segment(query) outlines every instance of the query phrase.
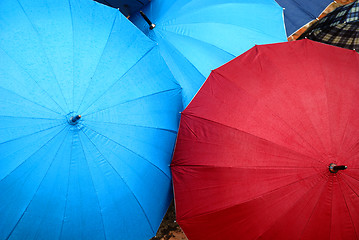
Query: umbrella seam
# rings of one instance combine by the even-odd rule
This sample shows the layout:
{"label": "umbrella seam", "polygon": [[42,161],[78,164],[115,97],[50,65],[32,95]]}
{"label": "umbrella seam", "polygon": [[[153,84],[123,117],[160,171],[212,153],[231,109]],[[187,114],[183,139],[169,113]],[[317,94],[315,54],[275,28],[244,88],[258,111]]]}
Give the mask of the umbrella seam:
{"label": "umbrella seam", "polygon": [[90,120],[86,119],[86,123],[87,122],[102,123],[114,125],[128,126],[142,128],[154,129],[162,131],[171,132],[169,133],[177,134],[177,131],[172,130],[163,128],[152,127],[150,126],[145,126],[130,124],[123,123],[107,122],[102,122]]}
{"label": "umbrella seam", "polygon": [[256,197],[236,204],[232,206],[226,207],[219,209],[217,209],[211,212],[200,214],[193,216],[188,217],[184,217],[180,219],[178,219],[178,221],[182,221],[197,217],[201,217],[212,214],[217,213],[221,211],[241,205],[249,202],[260,198],[266,195],[268,195],[282,188],[287,187],[294,184],[298,183],[313,177],[316,176],[319,178],[318,173],[311,175],[301,179],[276,188],[269,191],[261,194],[261,195]]}
{"label": "umbrella seam", "polygon": [[124,179],[119,173],[116,169],[107,159],[103,154],[98,148],[97,146],[84,131],[82,131],[84,134],[93,145],[96,149],[101,155],[102,157],[109,165],[117,174],[122,180],[125,185],[132,194],[135,199],[137,203],[140,207],[152,231],[152,234],[156,234],[144,209],[140,203],[138,199],[135,194]]}
{"label": "umbrella seam", "polygon": [[[197,37],[193,37],[188,35],[180,34],[177,33],[172,30],[167,30],[167,27],[179,26],[194,25],[199,24],[197,25],[206,24],[225,25],[225,26],[229,25],[230,26],[234,26],[235,28],[239,28],[239,30],[243,29],[260,34],[260,35],[270,37],[275,39],[279,39],[279,36],[272,35],[268,33],[264,32],[260,32],[260,31],[254,28],[246,28],[245,26],[237,25],[230,23],[209,22],[195,22],[193,23],[183,23],[166,25],[162,25],[158,26],[161,30],[173,33],[178,35],[183,36],[200,41],[211,45],[214,46],[214,45],[199,39]],[[236,57],[237,56],[227,51],[220,48],[218,49],[220,49]],[[283,40],[281,37],[280,40]]]}
{"label": "umbrella seam", "polygon": [[[44,92],[63,112],[63,113],[67,113],[66,112],[51,96],[46,90],[42,88],[38,82],[29,74],[25,68],[18,63],[0,46],[0,49],[18,66],[27,74],[30,79],[34,81],[37,87]],[[50,110],[56,113],[57,113],[56,111],[49,109],[51,108],[43,107]],[[8,91],[12,92],[14,91],[11,91],[2,87],[0,87]],[[23,96],[19,95],[20,97],[24,98]],[[16,94],[15,91],[14,93]]]}
{"label": "umbrella seam", "polygon": [[[86,161],[87,167],[87,169],[89,173],[94,191],[97,192],[93,179],[92,173],[89,166],[88,159],[86,156],[83,143],[81,139],[80,134],[78,134],[78,138],[81,145],[81,149],[84,157]],[[97,201],[99,209],[99,211],[101,216],[101,220],[103,232],[105,239],[107,239],[106,234],[106,229],[104,225],[104,220],[102,212],[102,208],[97,194],[95,194],[96,196]],[[93,143],[92,141],[86,134],[83,130],[82,128],[81,131],[88,139],[89,139],[91,143]],[[100,152],[96,146],[95,146],[98,152],[103,156],[101,152]]]}
{"label": "umbrella seam", "polygon": [[[136,63],[135,63],[123,74],[111,85],[96,99],[86,107],[83,111],[84,113],[96,102],[100,99],[119,82],[121,81],[123,77],[135,67],[139,62],[153,50],[156,45],[153,45],[145,54],[138,59]],[[80,108],[79,106],[78,111]]]}
{"label": "umbrella seam", "polygon": [[106,48],[109,43],[110,37],[112,34],[116,21],[118,18],[118,14],[116,14],[113,21],[110,31],[105,44],[102,50],[101,56],[99,58],[91,78],[91,81],[89,81],[88,85],[80,103],[77,109],[77,113],[81,107],[89,89],[93,81],[93,78],[95,74],[97,71],[99,65],[104,54]]}
{"label": "umbrella seam", "polygon": [[[237,56],[233,54],[208,42],[206,42],[197,38],[183,34],[180,34],[170,30],[166,30],[166,29],[162,27],[161,29],[163,33],[165,31],[175,35],[182,36],[182,37],[194,40],[198,42],[205,43],[203,44],[209,45],[215,48],[220,50],[225,53],[226,53],[232,57],[233,58],[235,58]],[[170,42],[172,46],[175,46],[172,42],[167,39],[169,38],[166,38],[165,41]],[[188,58],[185,57],[186,61]],[[162,38],[164,39],[163,36]],[[176,46],[175,48],[177,49]],[[183,53],[182,55],[184,56]],[[182,25],[184,25],[183,23]]]}
{"label": "umbrella seam", "polygon": [[[309,223],[313,215],[319,204],[319,200],[315,205],[313,209],[312,210],[310,217],[308,218],[306,223],[305,224],[303,229],[299,236],[299,239],[302,239],[302,235],[303,235],[305,230]],[[321,197],[324,193],[325,188],[324,187],[320,195]]]}
{"label": "umbrella seam", "polygon": [[182,115],[185,115],[193,117],[207,121],[224,126],[225,127],[232,128],[230,129],[236,130],[243,133],[248,134],[255,137],[263,140],[267,142],[269,142],[286,149],[290,151],[307,157],[322,163],[324,163],[323,161],[319,161],[318,159],[296,151],[288,148],[286,147],[273,142],[261,137],[257,136],[234,127],[228,126],[224,124],[218,122],[194,115],[185,113],[183,111]]}
{"label": "umbrella seam", "polygon": [[[273,116],[274,116],[280,120],[289,128],[306,143],[307,143],[311,150],[319,156],[323,155],[321,154],[323,153],[318,152],[308,141],[291,126],[285,121],[274,111],[269,106],[265,105],[266,108],[269,109]],[[216,78],[215,75],[216,74],[217,74],[228,81],[232,83],[233,83],[233,85],[239,89],[244,91],[250,96],[256,99],[259,97],[254,95],[253,95],[249,92],[246,90],[235,84],[229,79],[228,78],[217,71],[214,71],[213,77]],[[306,147],[303,145],[301,145],[304,149],[308,149],[308,147]],[[320,141],[321,142],[321,146],[323,147],[323,143]],[[320,140],[321,138],[319,137],[318,139]],[[259,47],[257,46],[256,46],[257,48]],[[280,72],[278,71],[277,71],[278,73]],[[283,79],[285,79],[284,77]],[[318,136],[318,133],[317,134]]]}
{"label": "umbrella seam", "polygon": [[32,133],[18,137],[13,139],[7,140],[3,142],[0,142],[0,145],[14,141],[15,141],[21,138],[26,137],[37,134],[38,133],[52,129],[66,124],[67,123],[61,123],[63,124],[59,124],[45,129]]}
{"label": "umbrella seam", "polygon": [[[47,170],[37,188],[31,199],[27,205],[27,206],[20,217],[19,218],[17,222],[14,226],[11,231],[5,239],[8,240],[11,236],[20,222],[23,218],[28,209],[36,195],[42,184],[42,183],[47,175],[49,170],[52,166],[53,162],[54,162],[57,155],[60,149],[65,141],[66,137],[68,133],[66,133],[66,134],[58,149]],[[39,149],[33,155],[37,153],[40,149],[46,145],[51,141],[57,137],[66,127],[65,127]],[[2,181],[1,179],[0,183]]]}
{"label": "umbrella seam", "polygon": [[[347,203],[347,200],[343,192],[343,190],[338,180],[338,184],[342,194],[345,204],[346,208],[348,211],[349,217],[351,221],[353,229],[354,229],[356,239],[358,239],[358,235],[356,229],[356,228],[353,221],[352,216],[350,212],[350,210]],[[342,178],[343,182],[347,184],[350,189],[358,196],[355,191],[353,191],[352,187],[343,179],[345,178]],[[341,175],[337,176],[340,177],[340,176]]]}
{"label": "umbrella seam", "polygon": [[[151,97],[157,95],[158,95],[169,92],[181,89],[179,88],[172,88],[174,89],[169,89],[158,92],[153,93],[143,96],[137,98],[124,101],[109,107],[92,112],[87,113],[82,115],[83,116],[88,116],[97,113],[107,110],[111,108],[117,107],[117,106],[131,102],[144,99],[144,98]],[[102,96],[95,101],[95,102],[101,98]]]}
{"label": "umbrella seam", "polygon": [[21,98],[35,105],[40,106],[40,107],[50,111],[56,114],[61,115],[62,115],[62,114],[55,111],[50,108],[47,107],[43,105],[37,103],[29,99],[24,97],[25,96],[22,96],[15,92],[11,90],[3,88],[4,87],[0,87],[2,89],[6,91],[14,94],[15,95],[16,95]]}
{"label": "umbrella seam", "polygon": [[171,177],[169,176],[161,169],[153,163],[151,161],[135,152],[129,148],[121,144],[116,141],[113,140],[102,134],[87,126],[87,130],[88,129],[103,137],[116,144],[130,152],[138,156],[142,159],[144,160],[157,169],[164,174],[167,178],[171,180]]}
{"label": "umbrella seam", "polygon": [[30,19],[24,8],[20,2],[18,1],[20,0],[16,0],[21,8],[24,14],[28,20],[32,27],[36,33],[40,41],[41,47],[48,63],[51,69],[51,71],[59,89],[62,97],[64,101],[67,108],[69,108],[68,104],[65,97],[64,96],[60,85],[56,75],[53,68],[52,64],[51,64],[49,59],[48,54],[45,50],[43,46],[43,41],[41,36],[37,29],[33,23]]}

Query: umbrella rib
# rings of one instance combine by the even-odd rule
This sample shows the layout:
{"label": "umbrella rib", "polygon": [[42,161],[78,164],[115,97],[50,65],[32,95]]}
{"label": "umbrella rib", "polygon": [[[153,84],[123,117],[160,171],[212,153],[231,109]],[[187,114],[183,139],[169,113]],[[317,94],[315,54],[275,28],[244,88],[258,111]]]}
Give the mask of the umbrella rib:
{"label": "umbrella rib", "polygon": [[[299,199],[297,199],[295,203],[293,203],[292,207],[289,209],[288,209],[286,213],[283,213],[280,217],[278,217],[276,221],[270,226],[259,236],[256,238],[260,238],[267,232],[276,224],[277,224],[278,220],[282,217],[286,215],[286,214],[287,213],[291,210],[292,210],[296,207],[296,203],[297,205],[301,200],[305,199],[306,195],[307,194],[303,194]],[[319,180],[318,183],[314,185],[309,189],[308,188],[308,192],[314,189],[314,187],[319,186],[317,185],[322,184],[321,180],[320,182]],[[311,199],[308,199],[306,202],[308,203]]]}
{"label": "umbrella rib", "polygon": [[[305,7],[304,7],[299,3],[295,0],[292,0],[292,2],[293,2],[304,12],[313,19],[315,19],[319,16],[314,16],[311,12],[307,11]],[[325,10],[324,8],[322,12]]]}
{"label": "umbrella rib", "polygon": [[[61,237],[63,230],[64,223],[65,217],[66,211],[67,213],[68,196],[69,190],[69,186],[70,180],[69,180],[71,164],[69,164],[68,171],[68,177],[67,188],[66,192],[65,203],[64,211],[61,224],[61,228],[58,240],[62,239],[61,238]],[[72,135],[71,145],[70,158],[71,159],[72,159],[73,141],[74,135]]]}
{"label": "umbrella rib", "polygon": [[[25,135],[12,139],[2,142],[0,142],[0,145],[11,142],[11,141],[15,141],[21,138],[27,137],[33,135],[37,134],[44,131],[50,130],[50,129],[58,127],[67,124],[65,123],[61,123],[63,124],[59,124],[45,129],[32,133]],[[65,127],[66,129],[66,126]]]}
{"label": "umbrella rib", "polygon": [[242,166],[227,166],[209,165],[203,165],[197,164],[199,165],[193,164],[180,164],[182,165],[172,163],[171,166],[172,167],[189,167],[208,168],[218,168],[241,169],[269,169],[267,170],[274,169],[276,170],[281,169],[313,169],[313,167],[308,167],[302,166],[304,167],[292,166],[269,166],[271,165],[265,166],[248,166],[250,165]]}
{"label": "umbrella rib", "polygon": [[[88,109],[97,101],[102,97],[114,86],[121,80],[122,80],[122,76],[123,77],[129,72],[146,56],[153,50],[156,45],[154,45],[142,56],[123,74],[110,86],[97,98],[93,101],[92,102],[90,105],[85,108],[82,112],[84,112]],[[80,107],[79,108],[80,110]]]}
{"label": "umbrella rib", "polygon": [[153,163],[144,157],[135,152],[134,151],[112,139],[111,139],[104,135],[96,131],[95,130],[88,127],[86,128],[105,138],[119,146],[136,155],[147,162],[161,172],[168,178],[171,179],[171,177],[169,176],[161,169]]}
{"label": "umbrella rib", "polygon": [[[179,18],[174,15],[176,14],[177,16],[179,11],[181,13],[180,16],[181,17],[186,17],[186,15],[195,14],[200,14],[197,12],[199,12],[204,9],[207,8],[215,6],[223,5],[228,4],[245,5],[247,4],[242,4],[238,2],[226,3],[219,3],[221,4],[216,3],[216,5],[207,5],[204,7],[198,8],[194,11],[188,11],[188,9],[182,13],[181,14],[182,9],[188,7],[186,6],[192,2],[190,1],[187,2],[180,7],[176,6],[176,4],[171,5],[171,6],[163,16],[158,22],[158,26],[162,21],[161,25],[171,21],[172,19],[176,19]],[[252,2],[249,4],[254,5],[259,5],[261,6],[266,5],[266,9],[268,5],[272,5],[273,7],[273,4],[269,4],[259,3],[261,4],[253,3]],[[175,14],[173,13],[171,13],[172,8],[174,8],[175,6]],[[191,8],[191,10],[195,9],[193,8]],[[277,7],[278,7],[277,3],[276,6]]]}
{"label": "umbrella rib", "polygon": [[25,119],[41,120],[56,120],[54,121],[63,120],[59,118],[48,118],[38,117],[34,117],[18,116],[14,116],[4,115],[0,115],[0,117],[7,118]]}
{"label": "umbrella rib", "polygon": [[[301,233],[300,234],[298,239],[302,239],[302,235],[303,235],[305,230],[309,223],[313,215],[315,210],[319,204],[319,201],[317,201],[317,202],[312,210],[312,211],[309,218],[307,220]],[[323,188],[323,189],[320,195],[321,197],[324,193],[324,190],[327,188]]]}
{"label": "umbrella rib", "polygon": [[324,162],[319,160],[320,159],[315,158],[288,148],[284,146],[278,145],[280,144],[275,143],[263,138],[252,134],[239,129],[234,127],[225,125],[225,124],[201,117],[194,115],[183,113],[181,114],[193,117],[207,121],[217,124],[218,124],[225,127],[230,128],[237,131],[250,135],[259,139],[261,139],[267,142],[269,142],[278,146],[282,148],[284,148],[294,153],[296,153],[305,156],[314,160],[321,163],[325,163]]}
{"label": "umbrella rib", "polygon": [[[83,155],[86,161],[88,170],[90,175],[91,175],[91,180],[93,188],[96,192],[96,188],[93,179],[88,162],[88,160],[85,153],[83,143],[79,134],[79,139],[81,144]],[[102,227],[104,231],[104,236],[106,240],[106,235],[104,223],[102,211],[100,202],[97,194],[95,194],[96,196],[97,202],[99,207],[101,218]],[[83,130],[81,130],[84,134],[90,141],[92,143],[91,139],[89,138]],[[101,155],[102,157],[102,154],[103,153],[99,152]],[[95,146],[97,150],[98,150],[96,146]]]}
{"label": "umbrella rib", "polygon": [[148,126],[144,126],[131,124],[121,123],[109,122],[95,121],[87,119],[86,118],[86,122],[102,123],[104,124],[117,125],[126,126],[142,128],[150,129],[154,129],[162,131],[171,132],[169,133],[177,134],[177,131],[172,130],[163,128],[160,128]]}
{"label": "umbrella rib", "polygon": [[[273,35],[272,35],[266,32],[262,32],[256,29],[252,28],[246,28],[245,25],[241,26],[242,25],[237,25],[232,23],[228,23],[210,22],[194,22],[192,23],[186,23],[170,24],[169,26],[171,27],[174,26],[183,26],[194,25],[199,24],[197,25],[204,24],[214,24],[218,25],[233,26],[237,28],[239,28],[239,30],[245,29],[250,31],[253,32],[260,34],[264,36],[270,37],[276,39],[280,37]],[[177,33],[171,30],[168,30],[167,27],[168,25],[162,25],[157,27],[161,28],[163,31],[167,31],[172,33],[177,34]],[[211,45],[214,46],[214,45],[207,42],[205,42],[197,38],[194,38],[194,37],[181,34],[179,34],[179,35],[195,39],[197,40]],[[222,50],[229,54],[230,54],[234,57],[236,57],[236,56],[222,49],[220,50]]]}
{"label": "umbrella rib", "polygon": [[[181,51],[180,51],[170,42],[162,35],[161,31],[157,31],[157,35],[163,40],[161,41],[166,41],[176,52],[178,54],[182,56],[187,62],[188,63],[193,67],[196,71],[197,72],[202,76],[203,76],[203,83],[206,79],[206,76],[203,75],[192,62],[187,60],[187,59],[183,54]],[[176,75],[172,73],[174,72],[173,71],[168,64],[165,58],[163,58],[165,63],[167,67],[171,72],[174,77]]]}
{"label": "umbrella rib", "polygon": [[[117,106],[131,102],[132,102],[146,98],[158,95],[169,92],[181,89],[179,88],[175,88],[171,89],[165,90],[158,92],[152,93],[147,95],[136,98],[121,102],[112,106],[101,109],[97,111],[82,114],[82,116],[87,116],[100,112],[107,110],[111,108],[117,107]],[[102,96],[95,101],[95,102],[102,97]],[[86,109],[87,110],[90,106]]]}
{"label": "umbrella rib", "polygon": [[108,36],[105,44],[102,50],[102,52],[100,58],[99,58],[96,66],[91,78],[90,77],[91,81],[88,84],[88,85],[80,103],[78,107],[77,112],[79,111],[81,107],[89,89],[92,83],[94,78],[93,78],[96,73],[102,58],[104,54],[105,50],[107,47],[109,43],[109,40],[112,34],[116,21],[118,17],[117,13],[112,24],[111,29]]}
{"label": "umbrella rib", "polygon": [[[37,87],[41,89],[63,112],[66,113],[64,109],[55,101],[47,91],[43,89],[35,79],[28,73],[24,67],[23,67],[12,58],[0,45],[0,48],[8,57],[12,59],[15,64],[24,70],[24,72],[28,75],[30,79],[34,81]],[[15,94],[16,95],[29,101],[32,102],[31,100],[27,99],[24,97],[18,94],[17,93],[10,90],[6,89],[2,87],[1,88],[3,89],[10,92]],[[36,103],[34,103],[45,108],[55,113],[59,114],[61,114],[57,112],[44,106],[40,105]]]}
{"label": "umbrella rib", "polygon": [[111,4],[107,1],[105,0],[101,0],[105,2],[105,4],[113,8],[117,8],[115,6]]}
{"label": "umbrella rib", "polygon": [[[296,134],[306,143],[309,145],[311,150],[315,152],[318,156],[319,156],[323,155],[321,154],[300,134],[292,127],[277,114],[272,110],[273,109],[266,105],[265,106],[271,113],[272,111],[273,116],[277,117],[279,119]],[[257,96],[253,95],[245,89],[240,87],[235,84],[232,85],[243,91],[254,98],[258,98]],[[214,70],[215,73],[219,75],[223,78],[232,83],[232,81],[225,76],[220,73],[217,72],[219,71]],[[319,136],[318,138],[321,143],[322,146],[323,144],[320,137]],[[306,149],[308,148],[302,145],[301,146]],[[280,73],[280,71],[277,71],[277,73]],[[282,79],[286,79],[284,78],[282,77]],[[215,75],[214,76],[215,78]]]}
{"label": "umbrella rib", "polygon": [[3,88],[4,87],[0,87],[2,89],[6,91],[14,94],[15,95],[16,95],[21,98],[35,105],[39,106],[56,114],[61,115],[61,113],[57,112],[56,111],[49,108],[45,106],[31,100],[22,96],[19,94],[11,90]]}
{"label": "umbrella rib", "polygon": [[[358,235],[356,230],[352,216],[350,212],[350,210],[348,206],[347,200],[343,192],[342,186],[339,184],[338,184],[341,191],[341,193],[343,197],[345,204],[346,207],[349,215],[349,217],[351,221],[351,223],[355,233],[356,239],[358,239]],[[352,188],[345,180],[346,179],[342,178],[343,182],[352,190],[357,197],[358,197],[358,195]]]}
{"label": "umbrella rib", "polygon": [[72,110],[73,108],[74,110],[75,89],[75,82],[74,84],[75,78],[75,44],[75,40],[74,25],[74,21],[73,17],[72,8],[70,0],[68,0],[69,7],[71,19],[72,35],[72,68],[73,66],[72,73]]}
{"label": "umbrella rib", "polygon": [[33,23],[30,19],[22,5],[19,1],[20,0],[16,0],[20,6],[24,14],[28,20],[34,30],[38,36],[39,39],[42,47],[42,49],[46,57],[46,59],[49,64],[50,68],[59,89],[62,97],[64,101],[67,108],[69,107],[65,97],[64,96],[58,80],[56,75],[55,75],[53,67],[50,62],[46,51],[44,50],[43,45],[43,41],[40,34]]}
{"label": "umbrella rib", "polygon": [[[343,172],[341,173],[359,182],[359,179],[356,178],[348,174],[348,173]],[[355,168],[353,169],[358,169],[359,168]],[[354,168],[350,168],[352,169]],[[358,195],[358,197],[359,197],[359,196]]]}
{"label": "umbrella rib", "polygon": [[233,206],[226,207],[219,209],[217,209],[211,212],[199,214],[194,216],[181,218],[179,221],[181,221],[192,218],[197,217],[205,216],[211,214],[222,211],[226,209],[241,205],[257,199],[262,198],[262,197],[270,194],[282,188],[287,187],[294,184],[298,183],[318,175],[317,173],[312,175],[311,175],[293,182],[287,184],[276,188],[264,193],[263,193],[259,196],[255,197],[251,199],[247,199],[247,200],[233,205]]}
{"label": "umbrella rib", "polygon": [[50,139],[45,143],[37,150],[33,153],[26,159],[14,169],[0,180],[0,183],[12,173],[18,168],[22,165],[35,154],[39,151],[47,144],[62,132],[66,127],[66,126],[60,130],[56,135],[55,133],[55,136]]}
{"label": "umbrella rib", "polygon": [[[219,47],[208,42],[206,42],[197,38],[194,38],[194,37],[182,34],[179,34],[170,30],[168,30],[163,27],[161,27],[162,31],[165,31],[175,35],[181,36],[185,38],[194,40],[211,46],[216,48],[226,53],[232,57],[233,58],[234,58],[236,57],[237,56],[221,48],[219,48]],[[169,42],[171,42],[167,39],[166,37],[166,41]],[[175,46],[172,43],[170,44],[173,46]],[[186,25],[184,24],[179,24],[182,25]],[[162,35],[161,36],[163,39]]]}
{"label": "umbrella rib", "polygon": [[[15,225],[14,226],[11,231],[6,238],[6,240],[8,240],[11,236],[20,222],[23,218],[28,209],[35,197],[43,182],[48,173],[49,170],[52,166],[60,149],[65,141],[66,137],[68,133],[67,132],[59,147],[48,168],[47,168],[46,172],[43,177],[31,199],[27,205],[25,209]],[[61,133],[65,128],[64,128],[59,132],[52,138],[39,149],[38,151],[47,144]],[[36,153],[35,151],[34,155]],[[2,181],[1,179],[0,183]]]}
{"label": "umbrella rib", "polygon": [[124,179],[115,168],[108,160],[99,149],[97,146],[84,131],[82,131],[84,134],[93,145],[103,158],[109,165],[117,174],[121,179],[125,185],[131,193],[135,199],[137,203],[140,207],[142,211],[145,216],[148,223],[151,229],[153,234],[155,234],[155,232],[145,211],[135,194]]}

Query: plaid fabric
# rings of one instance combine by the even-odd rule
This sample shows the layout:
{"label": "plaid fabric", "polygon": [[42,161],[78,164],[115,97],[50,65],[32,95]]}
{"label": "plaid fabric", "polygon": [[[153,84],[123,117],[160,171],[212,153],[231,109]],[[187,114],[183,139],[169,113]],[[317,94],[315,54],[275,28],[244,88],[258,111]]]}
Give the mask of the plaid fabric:
{"label": "plaid fabric", "polygon": [[359,0],[352,3],[338,8],[333,11],[320,20],[305,32],[302,36],[309,39],[349,49],[353,49],[359,52]]}

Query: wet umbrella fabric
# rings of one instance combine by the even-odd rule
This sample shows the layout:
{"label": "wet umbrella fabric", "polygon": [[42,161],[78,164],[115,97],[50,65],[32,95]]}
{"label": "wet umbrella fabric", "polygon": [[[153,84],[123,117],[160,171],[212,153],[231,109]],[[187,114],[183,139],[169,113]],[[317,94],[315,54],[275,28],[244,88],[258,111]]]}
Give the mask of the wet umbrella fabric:
{"label": "wet umbrella fabric", "polygon": [[0,5],[0,184],[0,239],[147,239],[154,236],[172,198],[171,176],[169,167],[178,126],[179,112],[182,107],[180,88],[165,65],[154,42],[150,40],[118,11],[95,2],[83,0],[40,0],[1,0]]}
{"label": "wet umbrella fabric", "polygon": [[339,7],[314,24],[305,32],[301,35],[299,39],[307,38],[316,41],[321,42],[332,45],[349,49],[355,50],[359,53],[359,1],[355,1],[355,2]]}
{"label": "wet umbrella fabric", "polygon": [[201,86],[212,70],[222,65],[257,44],[272,43],[286,41],[283,16],[283,9],[273,0],[246,1],[230,0],[183,0],[179,1],[169,0],[153,0],[142,10],[147,17],[156,26],[151,30],[148,24],[140,14],[132,16],[130,20],[155,41],[159,44],[161,53],[171,71],[183,89],[183,97],[184,107],[188,104]]}
{"label": "wet umbrella fabric", "polygon": [[125,16],[129,16],[137,11],[139,11],[139,9],[145,6],[149,1],[150,0],[95,0],[95,1],[120,10]]}
{"label": "wet umbrella fabric", "polygon": [[[357,105],[357,97],[359,93],[359,56],[356,52],[306,40],[292,42],[257,46],[222,67],[214,70],[188,107],[183,111],[172,166],[177,221],[189,239],[357,239],[359,230],[359,162],[358,158],[359,124],[359,109]],[[331,172],[328,167],[331,163],[346,166],[348,169]]]}
{"label": "wet umbrella fabric", "polygon": [[333,0],[314,0],[316,1],[310,0],[276,0],[280,6],[284,7],[284,17],[287,35],[289,36],[291,35],[306,24],[315,19],[322,13],[329,4],[333,2]]}

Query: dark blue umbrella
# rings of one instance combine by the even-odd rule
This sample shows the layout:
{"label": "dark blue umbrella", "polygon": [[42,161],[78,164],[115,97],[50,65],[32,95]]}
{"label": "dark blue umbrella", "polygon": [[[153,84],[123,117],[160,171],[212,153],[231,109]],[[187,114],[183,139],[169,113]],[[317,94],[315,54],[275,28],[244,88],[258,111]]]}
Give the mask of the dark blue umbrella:
{"label": "dark blue umbrella", "polygon": [[169,165],[176,136],[181,105],[181,90],[162,60],[156,45],[127,20],[119,11],[89,0],[0,0],[0,7],[0,229],[0,239],[147,239],[154,236],[172,198],[171,179]]}
{"label": "dark blue umbrella", "polygon": [[284,9],[284,13],[286,29],[287,35],[289,36],[295,32],[309,22],[317,18],[324,10],[333,0],[276,0]]}
{"label": "dark blue umbrella", "polygon": [[258,1],[246,0],[242,1],[234,0],[153,0],[143,10],[142,14],[134,15],[129,19],[151,38],[159,44],[161,53],[174,76],[183,88],[183,100],[185,106],[190,102],[212,70],[224,64],[257,44],[262,44],[286,41],[283,16],[283,9],[273,0],[262,0]]}

